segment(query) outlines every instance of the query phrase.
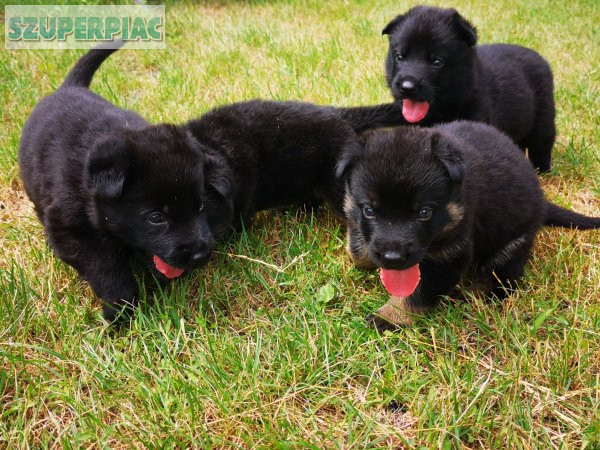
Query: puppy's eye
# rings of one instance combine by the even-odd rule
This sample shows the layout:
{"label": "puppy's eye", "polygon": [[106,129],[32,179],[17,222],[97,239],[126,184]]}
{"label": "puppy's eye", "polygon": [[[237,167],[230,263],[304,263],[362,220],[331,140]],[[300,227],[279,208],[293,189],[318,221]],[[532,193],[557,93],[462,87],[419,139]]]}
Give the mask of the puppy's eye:
{"label": "puppy's eye", "polygon": [[364,217],[368,219],[372,219],[375,218],[375,213],[372,207],[368,206],[364,206],[363,209],[363,213]]}
{"label": "puppy's eye", "polygon": [[148,215],[147,219],[149,223],[156,225],[162,224],[166,222],[166,218],[165,218],[164,214],[163,214],[159,212],[153,212]]}
{"label": "puppy's eye", "polygon": [[406,51],[402,51],[400,52],[395,54],[394,57],[395,61],[398,62],[404,61],[406,59],[407,53]]}
{"label": "puppy's eye", "polygon": [[444,59],[440,57],[436,56],[432,56],[431,58],[431,62],[433,66],[438,67],[442,67],[445,63]]}
{"label": "puppy's eye", "polygon": [[425,221],[429,220],[432,216],[433,210],[429,207],[422,207],[418,212],[418,219],[424,221]]}

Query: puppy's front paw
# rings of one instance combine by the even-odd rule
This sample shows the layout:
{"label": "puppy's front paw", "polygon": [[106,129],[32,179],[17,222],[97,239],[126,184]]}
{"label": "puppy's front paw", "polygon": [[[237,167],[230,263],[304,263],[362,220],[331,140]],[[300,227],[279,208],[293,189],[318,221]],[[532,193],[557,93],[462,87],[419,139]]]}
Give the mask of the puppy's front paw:
{"label": "puppy's front paw", "polygon": [[381,307],[374,313],[368,316],[367,320],[371,317],[371,321],[375,322],[378,329],[380,328],[377,323],[387,322],[389,325],[386,329],[393,329],[388,327],[390,326],[394,329],[405,326],[411,326],[413,323],[413,315],[416,313],[425,312],[410,303],[407,297],[401,297],[391,296],[387,303]]}
{"label": "puppy's front paw", "polygon": [[369,326],[373,326],[377,329],[379,333],[383,334],[385,331],[389,331],[396,332],[401,326],[396,324],[391,323],[384,319],[378,316],[374,313],[367,315],[365,320]]}
{"label": "puppy's front paw", "polygon": [[102,304],[103,317],[106,322],[112,325],[117,326],[124,324],[132,320],[133,315],[134,305],[131,303],[120,302],[116,302],[104,300]]}

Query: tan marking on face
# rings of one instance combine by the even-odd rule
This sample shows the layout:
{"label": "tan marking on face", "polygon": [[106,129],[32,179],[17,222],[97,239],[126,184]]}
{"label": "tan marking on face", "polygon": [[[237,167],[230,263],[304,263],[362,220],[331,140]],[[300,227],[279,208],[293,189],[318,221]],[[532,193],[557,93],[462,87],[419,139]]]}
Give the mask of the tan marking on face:
{"label": "tan marking on face", "polygon": [[350,230],[347,231],[346,247],[345,247],[348,254],[353,262],[355,266],[363,268],[374,268],[375,266],[369,259],[368,253],[366,245],[363,240],[359,241],[360,245],[360,252],[356,254],[351,251],[350,240]]}
{"label": "tan marking on face", "polygon": [[409,326],[413,324],[413,318],[415,314],[422,314],[428,312],[432,308],[414,305],[410,303],[409,297],[402,297],[390,296],[388,302],[378,309],[374,314],[380,318],[392,324],[402,326]]}
{"label": "tan marking on face", "polygon": [[347,217],[350,217],[352,212],[355,208],[356,204],[354,200],[351,195],[347,192],[345,194],[343,208],[344,212]]}
{"label": "tan marking on face", "polygon": [[450,218],[450,222],[442,229],[441,233],[446,233],[458,226],[464,217],[464,207],[458,203],[452,202],[446,205],[446,209]]}

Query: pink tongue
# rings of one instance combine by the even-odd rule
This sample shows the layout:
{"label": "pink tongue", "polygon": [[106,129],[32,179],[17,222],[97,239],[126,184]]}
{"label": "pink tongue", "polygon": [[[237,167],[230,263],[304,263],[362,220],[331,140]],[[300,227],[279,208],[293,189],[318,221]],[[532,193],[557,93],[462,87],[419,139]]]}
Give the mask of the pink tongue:
{"label": "pink tongue", "polygon": [[407,121],[411,123],[416,123],[422,120],[427,114],[429,107],[429,102],[419,102],[409,99],[404,99],[403,102],[402,114]]}
{"label": "pink tongue", "polygon": [[414,266],[404,270],[394,270],[380,269],[380,277],[383,284],[386,289],[391,295],[399,297],[406,297],[412,294],[416,288],[420,280],[420,275],[419,264],[415,264]]}
{"label": "pink tongue", "polygon": [[156,268],[166,277],[170,279],[180,277],[185,270],[171,266],[164,261],[162,259],[155,255],[153,258]]}

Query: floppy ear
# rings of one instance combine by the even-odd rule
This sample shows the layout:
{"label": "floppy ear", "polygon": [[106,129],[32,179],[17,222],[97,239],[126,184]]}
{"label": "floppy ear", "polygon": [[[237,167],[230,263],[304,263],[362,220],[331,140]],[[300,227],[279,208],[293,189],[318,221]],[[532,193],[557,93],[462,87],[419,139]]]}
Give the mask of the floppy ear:
{"label": "floppy ear", "polygon": [[434,131],[431,138],[431,148],[434,155],[442,164],[446,169],[452,182],[457,184],[462,182],[465,170],[465,164],[461,153],[452,141],[450,141],[445,137]]}
{"label": "floppy ear", "polygon": [[88,187],[94,197],[106,200],[114,200],[121,196],[127,174],[132,164],[131,156],[128,149],[128,144],[122,139],[111,138],[100,142],[91,150],[87,157],[85,165]]}
{"label": "floppy ear", "polygon": [[452,14],[452,20],[456,28],[463,39],[469,46],[474,46],[477,41],[477,32],[475,27],[467,20],[458,13],[459,12],[451,8]]}
{"label": "floppy ear", "polygon": [[233,194],[234,187],[233,172],[225,160],[217,156],[205,153],[205,159],[204,170],[205,182],[224,198],[229,199]]}
{"label": "floppy ear", "polygon": [[386,25],[382,31],[382,35],[391,35],[393,32],[401,23],[405,18],[405,15],[399,15],[391,21]]}
{"label": "floppy ear", "polygon": [[346,171],[350,169],[356,162],[358,160],[364,149],[364,141],[361,135],[360,142],[353,141],[345,147],[340,157],[337,162],[335,169],[335,174],[336,178],[342,177]]}

